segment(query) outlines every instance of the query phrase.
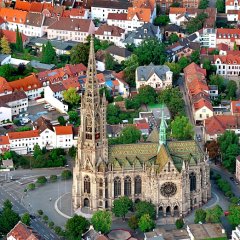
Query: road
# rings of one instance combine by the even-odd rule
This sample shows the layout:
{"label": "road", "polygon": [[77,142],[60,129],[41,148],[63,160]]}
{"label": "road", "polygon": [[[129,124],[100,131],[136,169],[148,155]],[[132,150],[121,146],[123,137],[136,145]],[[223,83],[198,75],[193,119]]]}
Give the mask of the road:
{"label": "road", "polygon": [[[2,206],[3,202],[8,199],[12,202],[13,206],[13,210],[20,214],[20,215],[26,212],[28,212],[33,215],[36,214],[34,213],[31,204],[24,206],[22,199],[25,194],[24,191],[28,183],[33,182],[37,179],[38,176],[44,176],[48,177],[51,175],[59,175],[63,169],[55,168],[57,169],[45,169],[23,170],[19,170],[7,173],[0,173],[0,180],[1,184],[0,191],[0,206]],[[56,234],[43,223],[40,218],[36,218],[31,220],[31,227],[35,229],[44,239],[49,240],[57,240],[60,238]],[[16,180],[10,180],[11,177]]]}

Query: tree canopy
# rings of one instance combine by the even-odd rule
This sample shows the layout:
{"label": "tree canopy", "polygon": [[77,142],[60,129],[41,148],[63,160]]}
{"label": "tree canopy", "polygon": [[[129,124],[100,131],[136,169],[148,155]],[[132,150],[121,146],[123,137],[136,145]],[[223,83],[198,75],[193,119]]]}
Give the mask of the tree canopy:
{"label": "tree canopy", "polygon": [[123,129],[120,134],[119,141],[120,143],[125,144],[135,143],[139,141],[141,137],[141,131],[134,126],[128,126],[124,128]]}
{"label": "tree canopy", "polygon": [[[203,24],[205,20],[208,16],[206,13],[201,13],[196,16],[198,17],[193,18],[187,22],[186,29],[186,30],[189,34],[193,33],[197,31],[203,27]],[[208,0],[202,0],[201,1],[205,2]]]}
{"label": "tree canopy", "polygon": [[193,127],[194,126],[190,123],[188,118],[184,116],[177,116],[171,123],[172,136],[174,139],[181,140],[186,140],[193,139],[194,132]]}
{"label": "tree canopy", "polygon": [[204,223],[206,218],[206,211],[202,209],[197,209],[195,212],[194,219],[194,223],[197,224],[200,222]]}
{"label": "tree canopy", "polygon": [[214,207],[206,210],[206,222],[211,223],[220,223],[220,218],[223,214],[223,210],[222,209],[219,205],[215,205]]}
{"label": "tree canopy", "polygon": [[81,43],[79,43],[72,48],[70,52],[70,60],[71,64],[75,64],[82,63],[85,65],[87,65],[88,61],[89,51],[89,46],[85,44]]}
{"label": "tree canopy", "polygon": [[179,41],[179,38],[177,34],[175,33],[174,33],[170,35],[168,39],[171,44],[175,43],[175,42]]}
{"label": "tree canopy", "polygon": [[72,88],[72,87],[67,90],[63,92],[63,97],[65,101],[73,106],[75,106],[79,104],[80,102],[80,96],[77,92],[76,88]]}
{"label": "tree canopy", "polygon": [[136,210],[136,216],[139,220],[143,215],[147,214],[149,215],[151,219],[155,219],[156,215],[155,207],[154,204],[151,203],[146,201],[142,201],[138,202],[135,206]]}
{"label": "tree canopy", "polygon": [[216,4],[217,12],[220,13],[225,13],[225,1],[223,0],[216,0]]}
{"label": "tree canopy", "polygon": [[41,62],[47,64],[52,64],[56,63],[57,59],[57,57],[56,52],[52,45],[50,41],[47,41],[46,45],[43,45],[42,48],[42,57]]}
{"label": "tree canopy", "polygon": [[29,213],[26,212],[26,214],[25,212],[21,218],[21,222],[27,225],[28,226],[30,226],[31,219]]}
{"label": "tree canopy", "polygon": [[139,65],[139,60],[137,55],[136,54],[132,54],[124,63],[124,75],[126,82],[131,86],[129,87],[134,87],[135,85],[135,73],[136,69]]}
{"label": "tree canopy", "polygon": [[140,103],[145,104],[150,104],[155,103],[157,94],[156,95],[156,91],[151,86],[147,85],[139,88],[139,92],[137,96],[138,99]]}
{"label": "tree canopy", "polygon": [[199,9],[206,9],[208,7],[209,1],[210,0],[200,0],[199,5]]}
{"label": "tree canopy", "polygon": [[114,200],[113,202],[113,206],[112,211],[115,215],[117,217],[123,217],[121,218],[125,219],[125,216],[128,212],[133,206],[133,204],[132,200],[125,196],[123,196],[119,198]]}
{"label": "tree canopy", "polygon": [[230,213],[228,216],[229,221],[233,226],[234,227],[238,226],[240,223],[240,206],[236,205],[230,205],[229,209],[229,213]]}
{"label": "tree canopy", "polygon": [[17,25],[16,36],[16,42],[15,47],[17,51],[22,52],[23,52],[23,46],[22,35],[19,31],[18,27]]}
{"label": "tree canopy", "polygon": [[146,232],[150,231],[155,227],[155,223],[154,222],[151,218],[149,214],[145,214],[143,215],[142,215],[140,219],[138,224],[140,229],[142,232]]}
{"label": "tree canopy", "polygon": [[231,80],[227,83],[226,90],[226,98],[230,100],[234,100],[236,98],[237,84],[235,81]]}
{"label": "tree canopy", "polygon": [[98,211],[94,213],[92,217],[91,222],[92,223],[95,230],[104,234],[108,233],[109,232],[111,228],[112,220],[111,213],[108,211]]}
{"label": "tree canopy", "polygon": [[163,26],[167,25],[170,21],[169,16],[164,14],[163,14],[159,16],[157,16],[154,20],[154,25],[159,26]]}
{"label": "tree canopy", "polygon": [[218,87],[218,89],[220,93],[224,91],[225,89],[225,81],[223,77],[219,75],[215,74],[213,74],[209,76],[210,81],[209,84],[212,85],[217,85]]}

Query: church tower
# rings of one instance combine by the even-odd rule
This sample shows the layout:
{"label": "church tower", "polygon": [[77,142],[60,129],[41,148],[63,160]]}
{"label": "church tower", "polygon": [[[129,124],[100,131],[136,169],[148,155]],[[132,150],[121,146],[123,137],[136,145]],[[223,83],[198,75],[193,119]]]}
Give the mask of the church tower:
{"label": "church tower", "polygon": [[[97,199],[105,198],[103,188],[100,192],[99,185],[99,181],[101,181],[100,186],[103,187],[104,176],[106,171],[106,164],[108,160],[108,144],[106,134],[106,108],[107,102],[104,94],[102,98],[100,98],[98,81],[96,75],[96,66],[94,48],[94,38],[91,37],[89,56],[86,81],[85,86],[85,92],[81,100],[81,108],[80,112],[81,118],[81,125],[79,128],[77,151],[73,173],[73,182],[72,195],[73,205],[75,210],[82,207],[88,207],[93,210],[95,210],[99,207]],[[103,206],[103,201],[99,204]]]}
{"label": "church tower", "polygon": [[161,109],[161,122],[159,132],[159,139],[158,152],[159,152],[161,145],[164,144],[166,145],[166,123],[164,115],[164,106],[162,106]]}

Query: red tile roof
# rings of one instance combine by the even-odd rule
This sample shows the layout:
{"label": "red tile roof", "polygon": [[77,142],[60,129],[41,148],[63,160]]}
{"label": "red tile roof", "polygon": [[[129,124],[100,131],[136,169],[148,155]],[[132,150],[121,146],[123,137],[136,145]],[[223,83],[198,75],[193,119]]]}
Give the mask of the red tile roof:
{"label": "red tile roof", "polygon": [[187,12],[186,8],[170,7],[169,14],[179,14],[186,13]]}
{"label": "red tile roof", "polygon": [[5,78],[1,77],[0,78],[0,94],[7,92],[5,91],[10,91],[11,93],[12,89],[9,84],[6,80]]}
{"label": "red tile roof", "polygon": [[227,44],[221,43],[217,45],[218,50],[221,51],[219,50],[228,51],[229,50],[229,46]]}
{"label": "red tile roof", "polygon": [[145,8],[139,8],[133,7],[129,7],[128,10],[127,16],[127,20],[132,20],[134,16],[137,16],[140,22],[141,21],[146,22],[150,22],[151,20],[151,9]]}
{"label": "red tile roof", "polygon": [[35,138],[40,136],[39,133],[39,131],[37,130],[29,130],[31,131],[15,132],[8,132],[7,134],[9,137],[9,139],[15,139],[30,138]]}
{"label": "red tile roof", "polygon": [[18,23],[23,24],[26,22],[27,13],[28,12],[19,10],[8,8],[0,8],[0,15],[5,21],[10,22]]}
{"label": "red tile roof", "polygon": [[66,90],[67,89],[71,88],[80,89],[81,87],[81,86],[78,80],[78,77],[73,77],[71,78],[70,78],[66,80],[65,79],[62,83]]}
{"label": "red tile roof", "polygon": [[31,3],[26,1],[24,1],[16,0],[15,9],[26,11],[29,11],[31,6]]}
{"label": "red tile roof", "polygon": [[202,109],[200,108],[206,107],[212,111],[213,111],[213,108],[211,102],[204,99],[200,99],[199,101],[193,104],[194,105],[194,109],[197,110]]}
{"label": "red tile roof", "polygon": [[204,123],[206,134],[212,135],[217,134],[221,134],[225,132],[225,130],[235,129],[240,128],[240,118],[239,120],[236,116],[228,115],[215,115],[205,120]]}
{"label": "red tile roof", "polygon": [[56,126],[54,127],[55,129],[56,135],[68,135],[73,134],[73,131],[72,126]]}
{"label": "red tile roof", "polygon": [[240,29],[236,29],[222,28],[218,28],[217,31],[216,38],[219,39],[230,39],[232,43],[233,42],[237,41],[235,40],[240,38]]}
{"label": "red tile roof", "polygon": [[33,74],[31,75],[26,77],[15,81],[9,82],[9,84],[13,89],[14,90],[20,90],[29,91],[35,89],[41,88],[42,86],[41,82],[38,79],[35,74]]}
{"label": "red tile roof", "polygon": [[[1,30],[3,34],[7,38],[8,42],[12,43],[16,43],[16,33],[15,31],[7,30]],[[22,37],[23,43],[25,43],[28,39],[28,38],[25,34],[21,33],[20,33]]]}
{"label": "red tile roof", "polygon": [[232,114],[240,114],[240,100],[236,101],[231,101],[231,110]]}
{"label": "red tile roof", "polygon": [[106,32],[110,33],[111,36],[115,36],[119,37],[123,36],[121,35],[124,34],[125,30],[117,26],[110,26],[106,24],[104,24],[100,26],[95,33],[95,35],[105,35],[105,31]]}
{"label": "red tile roof", "polygon": [[136,128],[140,130],[143,129],[149,129],[149,124],[147,123],[136,123]]}
{"label": "red tile roof", "polygon": [[32,2],[30,8],[30,12],[32,12],[41,13],[43,10],[44,4],[43,4],[39,2]]}
{"label": "red tile roof", "polygon": [[108,19],[119,20],[127,20],[127,13],[109,13],[108,15]]}
{"label": "red tile roof", "polygon": [[0,145],[6,145],[10,144],[9,141],[9,140],[8,136],[0,136]]}
{"label": "red tile roof", "polygon": [[[214,60],[215,62],[218,58],[221,62],[222,63],[228,64],[232,65],[237,64],[235,65],[240,64],[240,55],[235,55],[234,50],[232,54],[230,53],[229,53],[226,55],[214,55]],[[239,51],[237,51],[237,54],[239,54]]]}

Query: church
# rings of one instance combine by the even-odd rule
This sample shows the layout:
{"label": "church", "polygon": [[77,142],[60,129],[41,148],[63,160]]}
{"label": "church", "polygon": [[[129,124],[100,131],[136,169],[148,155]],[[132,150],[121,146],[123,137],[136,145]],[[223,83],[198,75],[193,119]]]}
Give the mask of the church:
{"label": "church", "polygon": [[107,103],[105,95],[100,96],[99,91],[98,81],[96,77],[96,65],[93,40],[92,36],[90,47],[86,82],[84,95],[81,101],[81,125],[79,129],[77,152],[73,174],[72,201],[75,210],[83,207],[87,207],[94,211],[101,209],[111,209],[114,199],[123,196],[127,196],[135,202],[142,200],[151,201],[156,207],[157,217],[180,216],[186,216],[193,209],[200,207],[211,198],[210,171],[207,155],[202,151],[197,142],[193,140],[181,141],[168,141],[166,138],[166,124],[163,116],[160,126],[159,133],[156,129],[151,132],[146,142],[142,143],[112,145],[108,145],[106,129],[106,111]]}

